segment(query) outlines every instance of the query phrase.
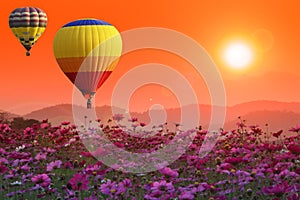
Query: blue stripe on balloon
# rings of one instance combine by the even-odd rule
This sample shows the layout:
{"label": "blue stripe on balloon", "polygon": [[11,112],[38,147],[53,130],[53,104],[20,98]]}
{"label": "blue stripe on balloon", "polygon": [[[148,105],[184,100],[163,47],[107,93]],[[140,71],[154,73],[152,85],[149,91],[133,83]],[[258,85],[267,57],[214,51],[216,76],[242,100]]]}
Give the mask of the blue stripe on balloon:
{"label": "blue stripe on balloon", "polygon": [[64,27],[78,26],[93,25],[110,25],[110,26],[112,25],[104,21],[95,19],[83,19],[81,20],[77,20],[69,23],[63,26]]}

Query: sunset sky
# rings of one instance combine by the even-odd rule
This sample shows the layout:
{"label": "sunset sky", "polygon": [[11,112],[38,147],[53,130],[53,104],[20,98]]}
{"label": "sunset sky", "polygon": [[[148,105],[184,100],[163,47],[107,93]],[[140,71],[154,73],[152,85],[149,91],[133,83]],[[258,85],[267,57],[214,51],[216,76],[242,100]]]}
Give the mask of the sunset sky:
{"label": "sunset sky", "polygon": [[[25,0],[15,0],[13,1],[0,1],[0,24],[1,30],[0,45],[2,43],[0,80],[1,90],[0,109],[20,114],[24,114],[43,107],[72,102],[72,95],[73,85],[65,76],[56,62],[53,52],[53,41],[56,33],[62,26],[71,21],[82,18],[97,18],[113,24],[120,32],[136,28],[147,27],[161,27],[176,30],[194,39],[206,50],[217,65],[224,82],[228,106],[248,101],[257,100],[272,100],[290,102],[300,101],[299,87],[300,83],[300,21],[300,1],[264,1],[258,0],[240,1],[236,0],[216,1],[168,1],[157,0],[147,1],[107,1],[91,0],[87,1]],[[122,57],[119,64],[109,79],[98,91],[96,105],[109,102],[113,86],[122,75],[135,66],[147,63],[161,63],[173,67],[186,76],[193,86],[201,103],[209,104],[209,98],[203,82],[200,77],[193,75],[193,70],[183,66],[188,65],[184,60],[163,52],[148,50],[130,53]],[[25,50],[13,34],[8,25],[8,18],[11,11],[18,7],[30,6],[39,7],[47,13],[48,23],[46,30],[31,51],[31,57],[25,56]],[[146,107],[154,103],[165,104],[176,101],[173,95],[166,89],[156,86],[146,86],[139,89],[132,97],[130,101],[134,104]],[[229,46],[236,42],[243,44],[251,53],[251,59],[245,68],[237,69],[226,62],[225,53]],[[161,92],[157,95],[157,88]]]}

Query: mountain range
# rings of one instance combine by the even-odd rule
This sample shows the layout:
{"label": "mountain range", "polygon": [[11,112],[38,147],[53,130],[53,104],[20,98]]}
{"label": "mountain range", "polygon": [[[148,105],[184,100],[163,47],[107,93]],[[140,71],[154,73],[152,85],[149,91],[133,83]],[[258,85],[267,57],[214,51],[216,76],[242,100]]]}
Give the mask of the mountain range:
{"label": "mountain range", "polygon": [[[224,126],[225,131],[236,128],[236,123],[240,121],[239,117],[246,122],[246,125],[259,125],[260,127],[269,131],[277,131],[283,129],[286,133],[292,127],[300,124],[300,102],[283,102],[262,100],[258,101],[253,101],[226,107],[226,118]],[[34,111],[22,116],[23,118],[28,119],[28,118],[40,120],[48,119],[53,125],[57,125],[64,121],[69,121],[74,124],[71,104],[61,104],[59,105],[51,106]],[[166,116],[166,122],[180,123],[180,116],[183,109],[177,108],[172,109],[167,109],[164,111],[156,109],[146,112],[138,113],[140,112],[131,112],[131,117],[137,117],[140,122],[148,123],[151,116],[160,118]],[[211,113],[211,105],[198,105],[200,116],[200,124],[205,128],[207,128],[210,121]],[[113,116],[112,108],[109,106],[103,106],[95,108],[96,112],[98,118],[105,122]],[[195,105],[183,106],[187,116],[193,117],[195,113]],[[124,109],[113,107],[114,113],[125,113]],[[85,108],[80,106],[73,106],[78,111],[84,113]],[[6,114],[11,118],[19,116],[18,115],[11,113]],[[85,116],[79,116],[83,119]]]}

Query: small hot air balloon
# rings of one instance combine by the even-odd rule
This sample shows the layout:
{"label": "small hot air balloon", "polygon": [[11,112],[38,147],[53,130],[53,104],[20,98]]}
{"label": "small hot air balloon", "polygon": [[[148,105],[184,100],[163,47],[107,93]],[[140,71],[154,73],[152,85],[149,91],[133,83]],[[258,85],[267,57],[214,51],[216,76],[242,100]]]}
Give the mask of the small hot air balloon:
{"label": "small hot air balloon", "polygon": [[81,19],[68,23],[57,31],[54,41],[54,54],[58,64],[62,70],[69,79],[81,92],[87,100],[87,108],[91,108],[91,101],[96,92],[112,73],[118,62],[122,49],[122,42],[120,34],[114,26],[104,21],[96,19],[86,18],[88,19]]}
{"label": "small hot air balloon", "polygon": [[33,46],[43,33],[45,30],[47,23],[47,16],[45,12],[39,8],[33,7],[21,7],[23,8],[18,8],[12,11],[9,17],[9,25],[11,29],[14,34],[25,48],[27,50],[26,55],[28,56],[30,55],[30,51]]}

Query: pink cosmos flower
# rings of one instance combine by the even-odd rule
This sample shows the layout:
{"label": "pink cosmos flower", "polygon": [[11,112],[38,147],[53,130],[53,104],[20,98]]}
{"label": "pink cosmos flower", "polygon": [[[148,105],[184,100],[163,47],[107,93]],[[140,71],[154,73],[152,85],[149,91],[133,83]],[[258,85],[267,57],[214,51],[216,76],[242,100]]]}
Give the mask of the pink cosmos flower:
{"label": "pink cosmos flower", "polygon": [[283,182],[285,183],[278,184],[271,186],[267,187],[263,187],[262,191],[266,194],[275,195],[279,197],[286,193],[290,191],[291,187],[289,186],[287,182]]}
{"label": "pink cosmos flower", "polygon": [[0,124],[0,131],[2,131],[2,133],[7,133],[11,131],[11,129],[8,124]]}
{"label": "pink cosmos flower", "polygon": [[0,174],[4,174],[8,169],[6,166],[0,164]]}
{"label": "pink cosmos flower", "polygon": [[234,165],[239,163],[243,162],[243,158],[241,157],[228,157],[230,158],[226,158],[225,161],[226,162]]}
{"label": "pink cosmos flower", "polygon": [[48,176],[47,174],[39,174],[35,176],[34,176],[31,178],[32,182],[33,182],[43,187],[48,187],[50,185],[51,181],[51,180]]}
{"label": "pink cosmos flower", "polygon": [[159,170],[161,174],[175,178],[179,176],[177,175],[179,175],[177,171],[170,169],[172,168],[166,167],[164,168],[160,170]]}
{"label": "pink cosmos flower", "polygon": [[114,143],[117,147],[122,148],[124,147],[124,144],[119,142],[116,142]]}
{"label": "pink cosmos flower", "polygon": [[300,146],[295,144],[292,144],[287,147],[290,152],[297,155],[298,154],[300,154]]}
{"label": "pink cosmos flower", "polygon": [[240,128],[245,128],[246,127],[245,123],[241,122],[237,122],[236,125]]}
{"label": "pink cosmos flower", "polygon": [[127,121],[131,122],[137,122],[139,120],[135,117],[133,117]]}
{"label": "pink cosmos flower", "polygon": [[199,158],[200,157],[196,156],[190,155],[192,156],[187,156],[187,161],[190,166],[194,165],[198,162]]}
{"label": "pink cosmos flower", "polygon": [[67,122],[65,121],[60,124],[66,126],[70,124],[70,122]]}
{"label": "pink cosmos flower", "polygon": [[54,149],[52,149],[48,147],[49,148],[44,147],[41,149],[45,152],[52,154],[56,152],[56,150]]}
{"label": "pink cosmos flower", "polygon": [[31,167],[30,169],[30,165],[29,167],[27,163],[26,165],[21,166],[21,168],[19,169],[26,171],[30,171]]}
{"label": "pink cosmos flower", "polygon": [[277,138],[283,133],[283,130],[280,130],[274,133],[272,133],[273,136]]}
{"label": "pink cosmos flower", "polygon": [[40,153],[38,153],[35,157],[35,159],[39,161],[40,160],[46,160],[46,156],[47,158],[46,154]]}
{"label": "pink cosmos flower", "polygon": [[179,199],[182,200],[193,200],[194,199],[194,195],[190,192],[186,191],[184,191],[179,195]]}
{"label": "pink cosmos flower", "polygon": [[0,158],[0,164],[5,163],[3,164],[8,164],[9,163],[7,159],[3,158]]}
{"label": "pink cosmos flower", "polygon": [[42,129],[46,129],[50,127],[50,124],[48,123],[41,123],[40,126]]}
{"label": "pink cosmos flower", "polygon": [[28,127],[24,130],[24,134],[27,134],[25,135],[29,134],[28,135],[34,133],[34,132],[33,128]]}
{"label": "pink cosmos flower", "polygon": [[48,164],[47,166],[47,170],[48,172],[53,170],[54,169],[60,168],[60,167],[62,163],[62,161],[61,160],[57,160],[55,161],[54,161]]}
{"label": "pink cosmos flower", "polygon": [[89,179],[88,181],[87,176],[86,174],[82,174],[78,173],[74,175],[69,181],[69,182],[71,185],[73,190],[88,190]]}
{"label": "pink cosmos flower", "polygon": [[81,152],[81,154],[80,152],[81,156],[86,157],[93,157],[92,153],[90,152]]}
{"label": "pink cosmos flower", "polygon": [[289,131],[298,133],[299,131],[300,133],[300,125],[295,126],[297,127],[291,127],[293,128],[289,129]]}

